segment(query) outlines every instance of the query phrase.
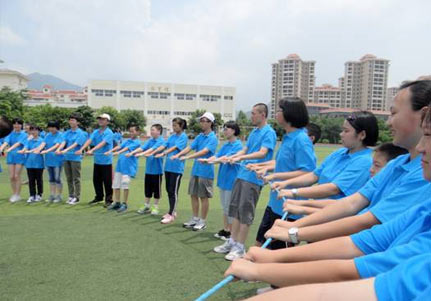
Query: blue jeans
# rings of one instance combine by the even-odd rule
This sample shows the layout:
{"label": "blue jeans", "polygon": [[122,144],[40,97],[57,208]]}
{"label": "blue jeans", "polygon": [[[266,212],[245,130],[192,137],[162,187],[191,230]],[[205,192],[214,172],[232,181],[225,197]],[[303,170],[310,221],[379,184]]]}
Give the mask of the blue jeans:
{"label": "blue jeans", "polygon": [[49,183],[52,184],[62,185],[61,178],[61,172],[62,168],[61,166],[59,167],[47,167],[49,178]]}

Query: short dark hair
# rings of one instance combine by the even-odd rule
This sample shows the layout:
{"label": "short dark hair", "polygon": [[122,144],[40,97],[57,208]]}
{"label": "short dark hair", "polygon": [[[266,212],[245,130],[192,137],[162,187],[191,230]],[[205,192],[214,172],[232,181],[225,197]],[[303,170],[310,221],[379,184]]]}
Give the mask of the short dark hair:
{"label": "short dark hair", "polygon": [[58,121],[50,121],[47,123],[47,127],[53,127],[57,128],[58,131],[60,129],[60,125]]}
{"label": "short dark hair", "polygon": [[79,113],[77,112],[73,112],[75,113],[71,113],[69,116],[69,121],[70,119],[74,119],[79,122],[80,122],[82,118],[82,115]]}
{"label": "short dark hair", "polygon": [[379,131],[377,119],[373,113],[366,111],[358,111],[347,117],[346,121],[355,129],[356,133],[360,133],[361,131],[365,131],[366,136],[363,141],[363,145],[368,146],[375,146],[379,135]]}
{"label": "short dark hair", "polygon": [[308,133],[308,135],[314,137],[313,144],[317,143],[320,140],[321,136],[321,130],[320,126],[314,123],[310,123],[306,126]]}
{"label": "short dark hair", "polygon": [[267,119],[268,115],[268,106],[266,104],[262,103],[258,103],[254,105],[253,108],[257,108],[260,113],[264,113],[264,114]]}
{"label": "short dark hair", "polygon": [[236,122],[234,121],[229,121],[224,124],[224,128],[229,128],[234,130],[234,134],[235,136],[239,136],[241,132],[240,129],[240,128]]}
{"label": "short dark hair", "polygon": [[422,126],[424,126],[429,129],[431,129],[431,106],[429,106],[427,110],[423,113],[421,122]]}
{"label": "short dark hair", "polygon": [[12,124],[8,118],[4,116],[0,116],[0,138],[3,138],[10,134],[10,133],[13,129],[13,125]]}
{"label": "short dark hair", "polygon": [[411,97],[410,99],[412,108],[414,111],[418,111],[425,107],[430,105],[431,99],[431,80],[417,80],[402,84],[399,89],[400,90],[408,88],[411,93]]}
{"label": "short dark hair", "polygon": [[139,126],[135,124],[130,124],[129,126],[128,124],[128,129],[133,128],[135,128],[136,131],[140,131],[140,126]]}
{"label": "short dark hair", "polygon": [[24,123],[23,119],[22,119],[18,117],[19,118],[15,118],[12,120],[12,124],[19,124],[23,125]]}
{"label": "short dark hair", "polygon": [[41,129],[39,126],[35,125],[30,125],[29,128],[29,130],[38,130],[40,133]]}
{"label": "short dark hair", "polygon": [[173,119],[172,122],[177,124],[184,130],[188,129],[187,128],[187,122],[186,120],[179,117],[177,117]]}
{"label": "short dark hair", "polygon": [[308,111],[304,102],[300,98],[296,97],[287,97],[280,100],[278,105],[282,111],[284,120],[289,123],[293,127],[298,128],[302,128],[306,126],[309,122],[309,118]]}
{"label": "short dark hair", "polygon": [[375,152],[378,152],[384,154],[387,160],[388,161],[389,161],[401,155],[406,154],[409,152],[405,149],[401,147],[397,146],[392,143],[384,143],[382,144],[381,144],[375,148]]}
{"label": "short dark hair", "polygon": [[153,124],[152,127],[156,128],[160,133],[161,135],[163,132],[163,128],[161,124]]}

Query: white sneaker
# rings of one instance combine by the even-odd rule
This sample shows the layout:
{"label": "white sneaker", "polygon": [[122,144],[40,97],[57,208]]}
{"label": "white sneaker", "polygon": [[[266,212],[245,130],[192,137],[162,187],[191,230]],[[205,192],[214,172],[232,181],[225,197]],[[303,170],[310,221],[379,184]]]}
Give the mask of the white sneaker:
{"label": "white sneaker", "polygon": [[21,200],[21,197],[18,195],[12,195],[9,200],[11,203],[17,202]]}
{"label": "white sneaker", "polygon": [[27,201],[27,203],[31,203],[35,202],[35,197],[32,196],[31,195]]}
{"label": "white sneaker", "polygon": [[195,224],[197,225],[193,226],[193,231],[200,231],[206,229],[207,227],[205,220],[199,219],[199,221]]}
{"label": "white sneaker", "polygon": [[267,287],[265,287],[257,289],[256,294],[259,295],[263,294],[270,291],[274,290],[275,289],[270,286]]}
{"label": "white sneaker", "polygon": [[231,240],[228,240],[223,244],[214,248],[213,251],[220,254],[226,254],[230,252],[234,246],[234,243],[231,243]]}
{"label": "white sneaker", "polygon": [[65,203],[69,204],[70,204],[70,203],[73,199],[74,198],[69,196],[68,201]]}
{"label": "white sneaker", "polygon": [[183,223],[183,227],[188,228],[193,228],[200,220],[199,218],[193,217],[187,222]]}
{"label": "white sneaker", "polygon": [[39,202],[43,199],[42,198],[40,195],[36,195],[35,199],[34,200],[35,202]]}
{"label": "white sneaker", "polygon": [[226,260],[231,261],[235,260],[236,259],[241,258],[245,255],[245,251],[244,248],[238,247],[236,244],[231,250],[225,257]]}
{"label": "white sneaker", "polygon": [[58,196],[54,198],[53,203],[58,203],[62,202],[62,197],[60,196]]}
{"label": "white sneaker", "polygon": [[79,200],[78,202],[77,198],[72,198],[72,200],[67,204],[74,205],[78,204]]}

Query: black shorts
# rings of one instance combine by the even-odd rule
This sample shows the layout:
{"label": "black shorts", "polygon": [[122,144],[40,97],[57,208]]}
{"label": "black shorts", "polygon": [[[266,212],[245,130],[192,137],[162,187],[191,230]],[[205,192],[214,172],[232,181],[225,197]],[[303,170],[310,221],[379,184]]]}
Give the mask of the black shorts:
{"label": "black shorts", "polygon": [[[281,219],[283,217],[273,212],[271,208],[267,206],[257,233],[256,240],[258,242],[262,244],[267,240],[264,236],[267,231],[272,227],[277,219]],[[272,250],[281,249],[285,248],[290,246],[291,244],[287,242],[277,240],[273,240],[269,246],[267,248]],[[292,221],[294,220],[288,219],[288,221]]]}
{"label": "black shorts", "polygon": [[150,198],[154,197],[156,199],[160,199],[161,197],[161,189],[162,179],[163,175],[157,175],[145,174],[145,196],[146,198]]}

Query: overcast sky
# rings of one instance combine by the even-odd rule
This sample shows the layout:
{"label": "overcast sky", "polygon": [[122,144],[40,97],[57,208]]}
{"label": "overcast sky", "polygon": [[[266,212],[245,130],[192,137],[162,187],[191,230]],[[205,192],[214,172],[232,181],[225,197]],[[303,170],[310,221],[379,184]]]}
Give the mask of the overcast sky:
{"label": "overcast sky", "polygon": [[269,0],[248,1],[236,0],[224,1],[160,0],[156,1],[110,0],[0,0],[0,58],[5,62],[0,67],[19,70],[24,73],[38,72],[56,76],[84,87],[90,79],[110,79],[236,86],[237,90],[237,109],[248,109],[250,103],[270,100],[271,64],[291,53],[297,53],[303,60],[316,60],[317,84],[328,83],[336,85],[339,77],[343,75],[344,61],[357,60],[367,52],[390,60],[389,85],[397,85],[403,80],[412,79],[424,74],[431,74],[431,41],[430,37],[431,19],[431,1],[363,0],[359,1],[339,0],[328,1],[318,0],[273,1]]}

